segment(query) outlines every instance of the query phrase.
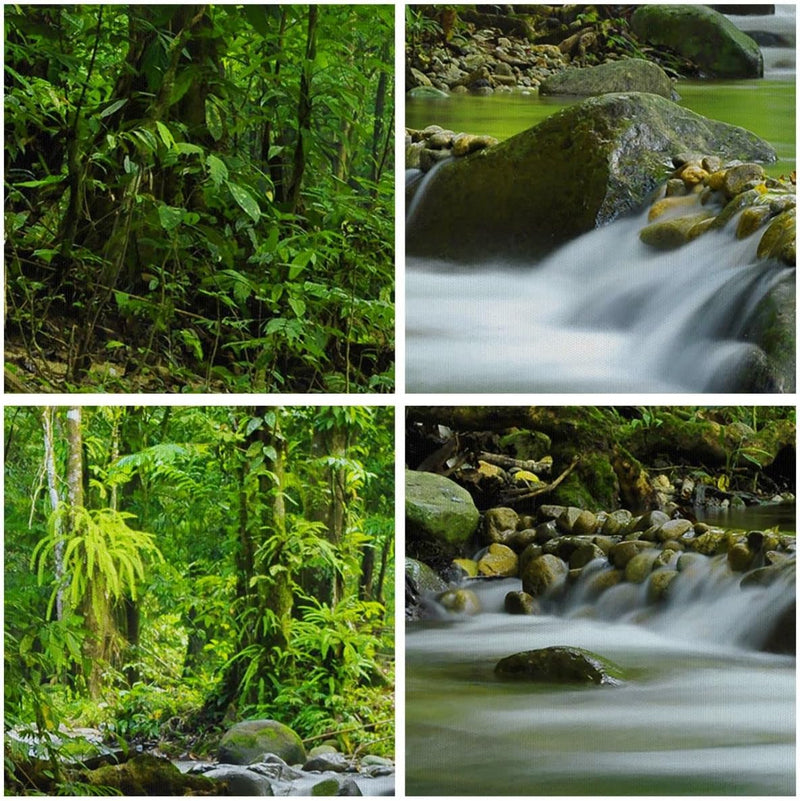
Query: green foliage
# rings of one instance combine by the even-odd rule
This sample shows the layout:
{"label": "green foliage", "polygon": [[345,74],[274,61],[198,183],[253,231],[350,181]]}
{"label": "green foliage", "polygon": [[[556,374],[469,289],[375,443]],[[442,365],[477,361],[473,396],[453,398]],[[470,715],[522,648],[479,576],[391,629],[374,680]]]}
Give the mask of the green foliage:
{"label": "green foliage", "polygon": [[[393,10],[390,6],[320,6],[313,62],[306,64],[307,6],[280,6],[263,13],[210,5],[193,21],[182,6],[10,7],[6,17],[6,250],[10,330],[28,357],[38,363],[49,387],[91,386],[100,380],[90,370],[92,360],[114,363],[118,388],[185,389],[189,391],[389,391],[393,389],[394,173],[392,72]],[[56,342],[46,322],[62,314],[75,326],[70,338]],[[307,93],[308,119],[298,112],[298,93]],[[58,352],[48,365],[41,357],[52,345]],[[53,360],[66,365],[66,377],[50,367]]]}
{"label": "green foliage", "polygon": [[[71,606],[76,609],[85,598],[98,619],[102,618],[107,599],[118,600],[127,592],[135,601],[138,583],[145,577],[144,556],[163,559],[150,534],[129,528],[125,521],[135,516],[110,509],[91,510],[81,507],[74,509],[63,503],[52,514],[48,523],[48,535],[38,543],[31,558],[31,564],[37,566],[37,576],[40,584],[44,583],[50,557],[59,542],[64,542],[63,562],[68,579],[66,589]],[[46,614],[50,617],[60,587],[54,586]]]}

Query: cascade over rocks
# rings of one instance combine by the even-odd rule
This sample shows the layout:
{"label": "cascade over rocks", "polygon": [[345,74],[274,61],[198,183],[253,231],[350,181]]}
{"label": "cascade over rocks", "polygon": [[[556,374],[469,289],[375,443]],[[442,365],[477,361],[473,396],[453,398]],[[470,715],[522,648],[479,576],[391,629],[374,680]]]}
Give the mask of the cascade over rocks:
{"label": "cascade over rocks", "polygon": [[541,257],[564,242],[642,206],[653,191],[667,179],[670,160],[682,153],[714,153],[724,161],[773,162],[777,156],[769,144],[742,128],[702,117],[657,95],[642,93],[617,93],[584,100],[553,115],[533,127],[497,145],[442,164],[421,197],[415,197],[415,211],[408,223],[407,247],[410,254],[471,262],[489,255]]}

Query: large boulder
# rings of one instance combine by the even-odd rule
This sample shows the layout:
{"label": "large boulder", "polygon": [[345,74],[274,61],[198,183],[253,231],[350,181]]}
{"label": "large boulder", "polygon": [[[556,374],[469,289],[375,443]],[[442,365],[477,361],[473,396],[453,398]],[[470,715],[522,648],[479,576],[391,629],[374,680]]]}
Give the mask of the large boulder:
{"label": "large boulder", "polygon": [[582,68],[573,68],[551,75],[542,82],[539,88],[540,94],[549,95],[595,96],[609,93],[628,92],[642,92],[656,94],[669,99],[673,97],[672,82],[663,69],[656,64],[643,59],[634,58],[608,62],[600,65]]}
{"label": "large boulder", "polygon": [[270,719],[260,719],[237,723],[226,732],[219,744],[218,755],[219,762],[237,765],[246,765],[262,758],[264,754],[276,754],[289,765],[305,763],[306,753],[301,739],[290,727]]}
{"label": "large boulder", "polygon": [[460,554],[464,545],[468,542],[477,529],[479,518],[479,513],[469,493],[450,479],[433,473],[406,470],[406,497],[405,506],[408,553],[419,558],[436,563]]}
{"label": "large boulder", "polygon": [[216,785],[209,777],[184,774],[168,759],[148,754],[139,754],[120,765],[107,765],[86,772],[85,781],[93,786],[104,789],[106,795],[111,787],[120,795],[133,796],[159,796],[208,795],[215,792]]}
{"label": "large boulder", "polygon": [[580,648],[561,646],[555,646],[546,648],[521,652],[502,659],[496,665],[495,672],[499,677],[551,683],[614,685],[619,684],[622,673],[620,668],[602,657]]}
{"label": "large boulder", "polygon": [[722,15],[707,6],[699,5],[642,5],[638,6],[631,19],[631,27],[639,39],[651,44],[669,47],[692,61],[709,77],[726,78],[763,78],[763,57],[757,43]]}
{"label": "large boulder", "polygon": [[744,129],[703,117],[660,96],[644,93],[614,93],[584,100],[548,117],[543,122],[497,145],[442,164],[428,184],[407,224],[407,249],[410,254],[466,261],[478,260],[487,255],[505,254],[528,258],[542,256],[567,240],[641,207],[669,173],[671,159],[685,153],[715,153],[722,158],[772,163],[776,157],[771,145]]}

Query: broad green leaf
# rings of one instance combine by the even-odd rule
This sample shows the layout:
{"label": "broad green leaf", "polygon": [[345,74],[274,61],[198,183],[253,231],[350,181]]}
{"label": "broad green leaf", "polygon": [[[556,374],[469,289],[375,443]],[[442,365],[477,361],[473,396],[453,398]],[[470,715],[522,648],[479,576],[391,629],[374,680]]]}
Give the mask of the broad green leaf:
{"label": "broad green leaf", "polygon": [[263,419],[259,417],[253,417],[249,419],[245,429],[245,436],[248,437],[257,429],[262,425]]}
{"label": "broad green leaf", "polygon": [[234,199],[237,203],[248,215],[254,222],[258,222],[261,213],[259,205],[253,197],[242,187],[232,182],[226,181],[227,185]]}
{"label": "broad green leaf", "polygon": [[228,180],[228,170],[223,161],[213,154],[209,154],[206,159],[206,165],[208,169],[210,177],[215,186],[220,186],[222,182]]}
{"label": "broad green leaf", "polygon": [[172,149],[174,147],[175,143],[174,137],[168,127],[162,121],[156,121],[156,126],[159,134],[164,144],[168,149]]}
{"label": "broad green leaf", "polygon": [[209,96],[205,102],[205,115],[206,125],[212,137],[217,141],[221,139],[224,132],[224,126],[220,108],[213,96]]}
{"label": "broad green leaf", "polygon": [[181,223],[183,215],[183,209],[166,205],[167,204],[159,204],[158,211],[159,218],[162,228],[167,231],[171,231]]}
{"label": "broad green leaf", "polygon": [[128,102],[128,98],[124,98],[116,101],[112,103],[100,112],[99,117],[102,118],[109,116],[124,106]]}
{"label": "broad green leaf", "polygon": [[179,333],[184,344],[191,350],[195,357],[199,360],[203,360],[203,352],[201,343],[196,333],[193,329],[185,328],[187,329],[181,329]]}
{"label": "broad green leaf", "polygon": [[61,182],[66,179],[66,175],[51,175],[39,180],[24,181],[22,182],[16,182],[13,184],[15,187],[36,188]]}
{"label": "broad green leaf", "polygon": [[304,316],[306,309],[306,304],[302,299],[298,298],[291,297],[287,300],[290,306],[294,312],[297,317],[300,318]]}

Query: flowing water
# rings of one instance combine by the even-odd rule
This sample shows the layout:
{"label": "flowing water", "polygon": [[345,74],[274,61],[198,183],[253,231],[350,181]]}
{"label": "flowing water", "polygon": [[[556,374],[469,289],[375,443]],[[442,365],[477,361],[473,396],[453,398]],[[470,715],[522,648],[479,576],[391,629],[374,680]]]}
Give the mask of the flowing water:
{"label": "flowing water", "polygon": [[[773,622],[794,596],[794,581],[741,590],[722,559],[704,559],[679,575],[670,589],[670,604],[655,611],[645,605],[646,586],[620,584],[593,600],[585,586],[600,564],[590,565],[565,600],[545,608],[542,616],[523,617],[501,613],[505,592],[521,588],[519,580],[473,581],[484,611],[473,618],[451,617],[410,626],[406,638],[406,788],[408,795],[795,795],[795,659],[756,651]],[[498,660],[515,652],[555,645],[581,646],[613,660],[629,672],[623,686],[579,688],[496,680],[492,669]]]}
{"label": "flowing water", "polygon": [[[726,392],[740,390],[735,373],[753,357],[753,349],[740,339],[757,301],[779,281],[794,281],[794,271],[754,261],[758,236],[736,243],[730,231],[707,234],[677,251],[657,254],[640,243],[637,235],[646,222],[643,215],[619,220],[563,246],[541,262],[523,264],[494,259],[468,266],[410,256],[406,262],[406,386],[411,392]],[[774,175],[786,174],[795,167],[795,93],[793,48],[764,48],[768,77],[758,81],[679,82],[680,102],[698,113],[748,128],[771,142],[780,159],[767,170]],[[536,123],[571,101],[518,93],[488,97],[455,96],[443,101],[408,102],[406,125],[417,128],[435,122],[446,127],[505,138]],[[794,38],[794,6],[778,6],[779,14],[755,24]],[[413,252],[413,198],[406,227],[409,252]]]}

